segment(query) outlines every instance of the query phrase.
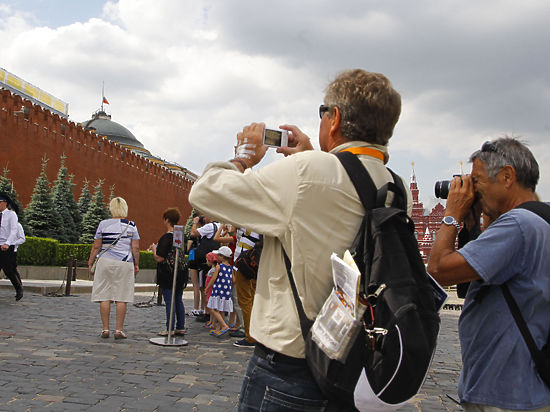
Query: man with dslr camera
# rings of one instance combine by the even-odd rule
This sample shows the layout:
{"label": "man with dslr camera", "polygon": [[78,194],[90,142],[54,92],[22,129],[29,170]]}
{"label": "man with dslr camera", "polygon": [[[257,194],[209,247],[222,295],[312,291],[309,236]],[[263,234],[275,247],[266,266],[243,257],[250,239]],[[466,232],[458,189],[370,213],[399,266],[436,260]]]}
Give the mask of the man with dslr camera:
{"label": "man with dslr camera", "polygon": [[[466,411],[490,411],[531,410],[550,412],[550,390],[538,370],[528,347],[505,298],[508,290],[517,304],[537,348],[541,348],[548,342],[550,331],[550,226],[535,210],[544,212],[550,206],[536,201],[535,188],[539,178],[539,167],[531,151],[519,141],[513,138],[504,137],[486,143],[469,158],[473,164],[471,175],[453,178],[447,200],[446,215],[438,232],[430,256],[428,270],[442,286],[471,281],[459,321],[459,333],[461,344],[463,367],[458,386],[458,392]],[[455,252],[455,239],[461,224],[469,214],[475,202],[480,202],[484,217],[492,222],[479,237]]]}
{"label": "man with dslr camera", "polygon": [[[357,154],[378,188],[393,179],[384,165],[388,159],[387,145],[401,111],[401,98],[384,75],[360,70],[350,70],[341,74],[328,86],[323,104],[319,109],[320,122],[319,135],[320,151],[314,151],[308,137],[295,126],[281,126],[288,134],[289,146],[277,148],[286,157],[255,171],[249,170],[264,157],[267,149],[262,140],[265,127],[263,123],[254,123],[244,128],[237,136],[236,158],[226,162],[211,163],[193,187],[189,196],[190,203],[214,218],[264,234],[264,240],[251,319],[250,335],[258,342],[245,375],[239,403],[239,411],[252,411],[271,407],[275,410],[322,410],[328,403],[313,378],[305,360],[305,345],[284,259],[283,248],[290,260],[298,293],[308,318],[315,319],[333,285],[330,256],[333,252],[341,256],[351,245],[358,231],[365,212],[357,193],[343,166],[333,154],[345,150]],[[411,196],[408,192],[408,213],[411,208]]]}

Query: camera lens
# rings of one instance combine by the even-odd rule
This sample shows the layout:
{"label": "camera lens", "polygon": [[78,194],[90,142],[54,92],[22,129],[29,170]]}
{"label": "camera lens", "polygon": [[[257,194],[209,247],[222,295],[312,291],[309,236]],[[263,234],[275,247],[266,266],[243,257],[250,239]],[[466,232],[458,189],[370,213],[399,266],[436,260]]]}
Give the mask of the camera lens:
{"label": "camera lens", "polygon": [[436,197],[442,199],[447,199],[448,198],[451,182],[450,180],[444,180],[440,181],[436,181],[434,189]]}

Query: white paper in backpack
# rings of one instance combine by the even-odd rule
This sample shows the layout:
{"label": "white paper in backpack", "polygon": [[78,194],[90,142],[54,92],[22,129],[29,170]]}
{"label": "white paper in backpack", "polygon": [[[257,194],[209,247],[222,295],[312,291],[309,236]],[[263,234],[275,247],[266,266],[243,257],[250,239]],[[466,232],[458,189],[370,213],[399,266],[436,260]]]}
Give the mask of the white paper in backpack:
{"label": "white paper in backpack", "polygon": [[397,410],[408,402],[404,402],[397,404],[390,404],[386,403],[379,398],[377,396],[374,392],[363,369],[355,388],[354,395],[355,407],[362,412],[391,412]]}

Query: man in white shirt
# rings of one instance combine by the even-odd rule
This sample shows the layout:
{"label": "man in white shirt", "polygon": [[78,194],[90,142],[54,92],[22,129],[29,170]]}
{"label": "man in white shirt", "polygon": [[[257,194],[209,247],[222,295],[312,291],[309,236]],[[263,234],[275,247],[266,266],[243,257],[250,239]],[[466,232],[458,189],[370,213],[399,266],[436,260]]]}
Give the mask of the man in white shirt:
{"label": "man in white shirt", "polygon": [[220,243],[213,240],[215,234],[220,226],[220,224],[212,221],[208,216],[197,216],[193,218],[190,237],[199,238],[199,245],[195,251],[195,265],[196,269],[190,270],[191,279],[193,284],[194,292],[199,288],[200,292],[200,310],[198,307],[197,293],[195,293],[194,308],[191,315],[197,316],[197,320],[206,321],[209,317],[205,313],[206,306],[205,285],[205,278],[209,268],[206,262],[206,254],[220,247]]}
{"label": "man in white shirt", "polygon": [[14,264],[15,258],[15,253],[14,249],[18,236],[18,218],[16,213],[12,210],[8,209],[8,205],[14,206],[11,200],[7,193],[0,193],[0,270],[4,270],[6,277],[9,278],[16,291],[16,301],[20,300],[23,296],[23,288],[21,280]]}
{"label": "man in white shirt", "polygon": [[[321,410],[329,404],[314,380],[305,361],[305,346],[283,256],[283,247],[291,262],[293,277],[307,317],[314,320],[333,286],[330,257],[333,252],[341,256],[351,245],[357,233],[365,211],[354,187],[343,166],[334,154],[341,151],[350,151],[358,156],[378,189],[393,179],[384,165],[389,159],[387,145],[400,114],[401,98],[384,75],[360,70],[349,70],[341,74],[328,86],[323,104],[319,109],[320,121],[319,140],[321,151],[314,151],[308,137],[295,126],[279,126],[289,132],[289,147],[276,149],[287,156],[256,171],[249,170],[262,159],[268,149],[262,142],[264,123],[252,123],[237,135],[236,159],[209,164],[189,194],[189,201],[196,208],[214,218],[264,235],[264,244],[259,267],[256,291],[251,317],[250,335],[258,342],[244,380],[239,403],[239,411],[255,411],[262,407],[280,410]],[[411,196],[408,192],[408,214],[411,210]]]}

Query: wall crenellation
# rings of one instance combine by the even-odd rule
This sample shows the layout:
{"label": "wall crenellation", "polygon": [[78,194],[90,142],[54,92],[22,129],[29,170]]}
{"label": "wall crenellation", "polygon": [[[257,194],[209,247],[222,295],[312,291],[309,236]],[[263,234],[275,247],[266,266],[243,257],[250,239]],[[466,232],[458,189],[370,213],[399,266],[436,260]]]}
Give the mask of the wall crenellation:
{"label": "wall crenellation", "polygon": [[[55,179],[60,163],[60,156],[64,154],[67,158],[65,162],[70,174],[74,175],[75,190],[74,195],[78,198],[84,179],[94,182],[101,178],[105,180],[104,193],[108,197],[109,187],[115,185],[115,195],[124,197],[129,204],[130,218],[136,221],[142,240],[142,247],[146,247],[152,242],[158,240],[164,229],[160,217],[165,208],[176,206],[180,208],[184,217],[190,213],[191,207],[188,202],[188,195],[193,182],[171,170],[95,133],[83,129],[78,124],[52,113],[47,110],[5,90],[0,90],[0,139],[2,146],[0,153],[0,170],[7,166],[23,207],[28,204],[37,178],[40,174],[41,160],[45,155],[49,159],[47,169],[48,178],[51,183]],[[22,111],[22,105],[29,109]]]}

